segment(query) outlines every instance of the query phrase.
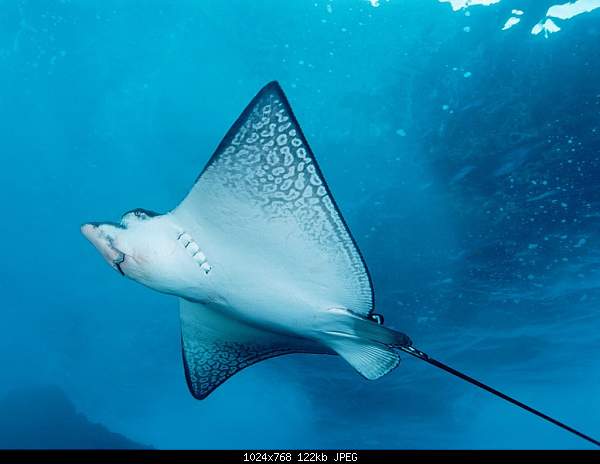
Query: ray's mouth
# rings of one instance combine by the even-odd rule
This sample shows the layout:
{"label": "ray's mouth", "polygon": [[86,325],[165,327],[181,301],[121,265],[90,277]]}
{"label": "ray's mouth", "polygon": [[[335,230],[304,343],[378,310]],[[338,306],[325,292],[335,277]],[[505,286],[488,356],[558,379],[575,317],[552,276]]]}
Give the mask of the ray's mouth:
{"label": "ray's mouth", "polygon": [[113,261],[113,264],[114,266],[122,276],[125,276],[125,274],[122,269],[121,266],[121,265],[125,260],[125,254],[121,253],[121,255],[117,260]]}
{"label": "ray's mouth", "polygon": [[113,238],[107,235],[104,235],[104,239],[106,240],[106,245],[116,256],[116,258],[112,260],[112,265],[122,276],[126,276],[121,266],[125,261],[126,257],[125,253],[122,252],[115,247]]}

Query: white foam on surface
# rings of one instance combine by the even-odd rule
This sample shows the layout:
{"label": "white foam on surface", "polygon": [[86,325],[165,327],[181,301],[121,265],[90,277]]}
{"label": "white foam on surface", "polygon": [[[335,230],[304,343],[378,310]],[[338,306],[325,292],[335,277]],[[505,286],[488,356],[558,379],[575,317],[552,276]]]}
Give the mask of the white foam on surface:
{"label": "white foam on surface", "polygon": [[588,13],[600,7],[600,0],[576,0],[578,1],[551,6],[545,16],[566,20],[573,18],[573,17],[584,13]]}
{"label": "white foam on surface", "polygon": [[[554,20],[568,20],[574,17],[600,8],[600,0],[574,0],[574,1],[550,6],[547,11],[545,16],[531,29],[531,34],[536,35],[543,34],[546,39],[549,35],[560,31],[561,27]],[[453,11],[466,10],[465,15],[469,15],[469,7],[478,5],[483,6],[490,6],[498,3],[502,0],[438,0],[439,3],[449,3]],[[509,30],[520,22],[525,12],[519,9],[511,9],[511,15],[502,26],[502,30]],[[370,1],[378,4],[380,0],[368,0]]]}
{"label": "white foam on surface", "polygon": [[600,7],[600,0],[577,0],[575,1],[551,6],[546,13],[546,17],[535,25],[531,30],[531,34],[537,35],[543,32],[546,39],[551,34],[560,31],[561,29],[553,20],[552,18],[563,20],[567,20],[584,13],[588,13]]}
{"label": "white foam on surface", "polygon": [[505,23],[503,27],[502,26],[502,30],[506,30],[509,29],[514,26],[520,22],[520,18],[519,18],[515,16],[511,16]]}
{"label": "white foam on surface", "polygon": [[561,29],[552,19],[548,18],[546,20],[538,23],[532,28],[531,32],[533,35],[537,35],[543,32],[546,38],[551,34],[560,31]]}
{"label": "white foam on surface", "polygon": [[500,2],[502,0],[439,0],[439,2],[444,3],[450,3],[453,11],[457,11],[463,9],[465,9],[471,6],[479,5],[486,6],[492,5]]}

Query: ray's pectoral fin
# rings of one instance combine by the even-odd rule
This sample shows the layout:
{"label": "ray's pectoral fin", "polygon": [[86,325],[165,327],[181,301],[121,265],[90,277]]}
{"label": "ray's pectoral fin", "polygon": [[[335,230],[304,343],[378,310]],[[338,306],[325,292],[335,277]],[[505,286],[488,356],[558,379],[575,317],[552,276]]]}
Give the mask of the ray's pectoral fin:
{"label": "ray's pectoral fin", "polygon": [[233,255],[235,250],[242,250],[246,261],[260,263],[268,256],[268,265],[276,269],[293,269],[293,274],[281,278],[294,278],[294,285],[300,293],[311,296],[313,300],[333,301],[364,316],[371,314],[373,307],[373,291],[367,267],[327,185],[315,158],[285,95],[277,82],[272,82],[263,88],[253,99],[225,136],[184,201],[171,213],[192,236],[203,237],[208,252],[222,256]]}
{"label": "ray's pectoral fin", "polygon": [[299,353],[334,354],[328,348],[303,339],[288,337],[257,329],[234,319],[223,315],[216,310],[202,304],[180,299],[180,313],[182,332],[182,346],[185,375],[191,393],[197,399],[205,399],[216,387],[241,370],[260,361],[286,354]]}

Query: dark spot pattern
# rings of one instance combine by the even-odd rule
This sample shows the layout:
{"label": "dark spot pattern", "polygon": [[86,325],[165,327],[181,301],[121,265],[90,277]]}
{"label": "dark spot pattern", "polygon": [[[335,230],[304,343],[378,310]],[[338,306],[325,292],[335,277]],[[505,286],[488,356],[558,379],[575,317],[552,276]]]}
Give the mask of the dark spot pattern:
{"label": "dark spot pattern", "polygon": [[308,244],[308,249],[320,256],[326,256],[332,273],[344,289],[344,296],[339,303],[362,315],[369,315],[373,308],[373,293],[370,277],[363,259],[337,207],[309,146],[283,92],[277,83],[271,83],[259,92],[227,134],[204,170],[190,195],[197,191],[199,195],[222,195],[224,191],[243,204],[252,205],[268,221],[288,222],[290,230],[298,230]]}
{"label": "dark spot pattern", "polygon": [[278,337],[274,335],[270,340],[264,337],[256,342],[223,340],[216,339],[214,335],[227,337],[227,334],[215,334],[213,330],[198,331],[198,326],[193,327],[188,325],[182,320],[182,347],[184,366],[187,383],[191,393],[197,399],[204,399],[216,388],[236,373],[247,367],[264,360],[282,355],[295,353],[316,354],[333,354],[327,348],[316,345],[300,339]]}
{"label": "dark spot pattern", "polygon": [[184,363],[186,370],[186,376],[190,390],[195,398],[203,399],[227,379],[243,369],[260,361],[274,357],[299,351],[292,348],[280,347],[273,345],[252,344],[232,342],[226,342],[198,343],[184,338],[183,347]]}

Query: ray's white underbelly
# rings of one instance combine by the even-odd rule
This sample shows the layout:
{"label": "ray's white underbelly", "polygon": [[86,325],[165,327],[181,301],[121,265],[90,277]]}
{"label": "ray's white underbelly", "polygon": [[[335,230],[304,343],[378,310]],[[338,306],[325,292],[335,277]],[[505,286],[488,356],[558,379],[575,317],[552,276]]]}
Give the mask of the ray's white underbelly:
{"label": "ray's white underbelly", "polygon": [[202,288],[202,294],[197,294],[197,299],[202,300],[221,311],[227,312],[233,317],[247,322],[254,326],[261,327],[273,331],[307,337],[311,337],[318,330],[320,317],[327,305],[305,295],[297,288],[292,285],[286,285],[284,280],[271,278],[267,275],[253,275],[247,273],[243,276],[220,279],[216,267],[211,272],[210,276],[213,283],[208,292]]}
{"label": "ray's white underbelly", "polygon": [[285,260],[279,255],[270,253],[265,249],[254,247],[242,240],[236,243],[222,243],[216,238],[212,237],[199,246],[189,232],[179,236],[186,251],[192,254],[186,259],[200,266],[194,266],[193,275],[185,274],[186,283],[182,283],[185,290],[180,296],[203,303],[253,325],[267,328],[275,331],[310,337],[318,329],[320,316],[329,308],[336,306],[333,302],[325,300],[330,293],[319,283],[324,279],[320,279],[316,272],[306,272],[297,262]]}

